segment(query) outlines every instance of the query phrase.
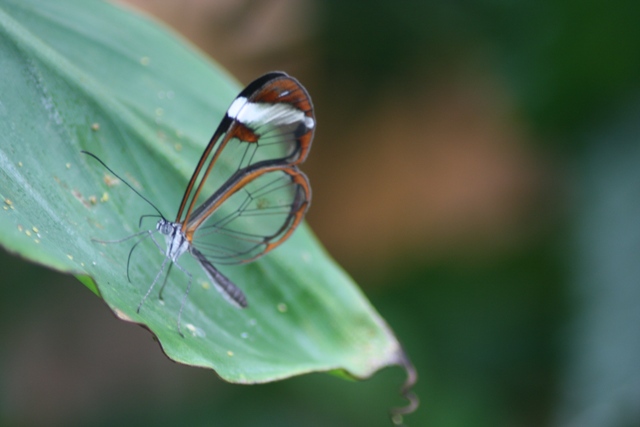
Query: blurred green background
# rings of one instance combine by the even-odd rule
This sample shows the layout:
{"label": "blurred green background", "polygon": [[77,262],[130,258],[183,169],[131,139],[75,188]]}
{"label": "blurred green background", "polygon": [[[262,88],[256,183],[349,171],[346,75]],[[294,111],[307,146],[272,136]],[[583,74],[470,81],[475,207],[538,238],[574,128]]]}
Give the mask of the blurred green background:
{"label": "blurred green background", "polygon": [[[640,5],[633,1],[434,1],[275,0],[265,1],[163,0],[129,0],[132,5],[160,18],[226,67],[244,83],[269,70],[282,69],[302,80],[314,99],[319,126],[312,154],[305,166],[315,192],[309,222],[335,259],[353,276],[397,334],[418,369],[421,408],[405,420],[409,426],[496,426],[619,427],[640,426],[640,67]],[[404,403],[395,395],[404,378],[401,369],[389,369],[364,382],[353,383],[320,373],[256,387],[222,383],[213,373],[171,363],[144,329],[117,320],[103,303],[77,281],[1,253],[0,318],[0,425],[20,426],[129,425],[254,426],[385,426],[387,407]]]}

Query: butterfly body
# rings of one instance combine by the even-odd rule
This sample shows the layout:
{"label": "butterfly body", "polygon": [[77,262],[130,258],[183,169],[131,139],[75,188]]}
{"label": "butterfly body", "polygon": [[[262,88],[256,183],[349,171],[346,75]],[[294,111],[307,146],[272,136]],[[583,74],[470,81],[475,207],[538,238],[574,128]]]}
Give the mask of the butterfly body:
{"label": "butterfly body", "polygon": [[173,262],[175,263],[181,255],[189,249],[190,243],[186,236],[182,231],[182,225],[179,223],[169,221],[161,217],[156,226],[156,229],[165,236],[166,247],[165,256]]}

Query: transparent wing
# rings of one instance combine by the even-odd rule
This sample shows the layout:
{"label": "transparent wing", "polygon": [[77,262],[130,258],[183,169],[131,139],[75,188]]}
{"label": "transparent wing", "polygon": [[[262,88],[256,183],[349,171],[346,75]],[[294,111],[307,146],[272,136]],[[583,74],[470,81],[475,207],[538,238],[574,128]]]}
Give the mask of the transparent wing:
{"label": "transparent wing", "polygon": [[181,222],[185,232],[202,194],[210,194],[218,189],[229,186],[243,171],[256,170],[263,167],[292,166],[304,161],[309,151],[315,126],[315,120],[309,95],[297,80],[281,72],[274,72],[261,77],[247,86],[234,100],[203,154],[186,189],[177,217],[177,222]]}
{"label": "transparent wing", "polygon": [[251,261],[267,253],[288,238],[302,220],[310,203],[311,193],[307,177],[295,167],[274,166],[247,170],[240,174],[236,174],[234,180],[213,195],[195,210],[187,226],[187,236],[195,247],[210,261],[215,264],[234,264]]}

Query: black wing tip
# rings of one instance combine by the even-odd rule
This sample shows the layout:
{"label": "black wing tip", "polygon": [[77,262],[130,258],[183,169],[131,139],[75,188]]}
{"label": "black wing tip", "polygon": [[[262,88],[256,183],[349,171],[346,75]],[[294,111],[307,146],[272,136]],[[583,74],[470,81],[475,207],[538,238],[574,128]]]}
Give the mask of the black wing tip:
{"label": "black wing tip", "polygon": [[285,78],[294,79],[286,73],[282,71],[273,71],[265,74],[257,78],[247,85],[240,93],[237,97],[243,97],[247,98],[256,91],[267,83],[275,79],[281,78]]}

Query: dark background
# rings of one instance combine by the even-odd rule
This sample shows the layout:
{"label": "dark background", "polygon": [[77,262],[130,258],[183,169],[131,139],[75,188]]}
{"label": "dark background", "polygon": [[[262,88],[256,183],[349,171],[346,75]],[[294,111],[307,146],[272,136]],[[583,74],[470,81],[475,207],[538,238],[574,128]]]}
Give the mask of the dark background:
{"label": "dark background", "polygon": [[[272,0],[268,1],[130,0],[131,4],[165,21],[246,83],[267,70],[282,69],[300,79],[313,96],[319,125],[312,153],[304,168],[313,183],[314,198],[308,221],[332,255],[352,275],[402,341],[419,372],[420,410],[406,419],[408,426],[494,426],[621,427],[640,426],[640,61],[640,5],[634,1],[440,1]],[[0,425],[380,426],[387,425],[386,408],[403,403],[395,394],[404,378],[401,369],[387,369],[366,382],[351,383],[322,373],[259,386],[227,385],[209,371],[177,365],[165,358],[147,331],[115,319],[104,304],[76,280],[1,254],[2,282],[0,286]]]}

